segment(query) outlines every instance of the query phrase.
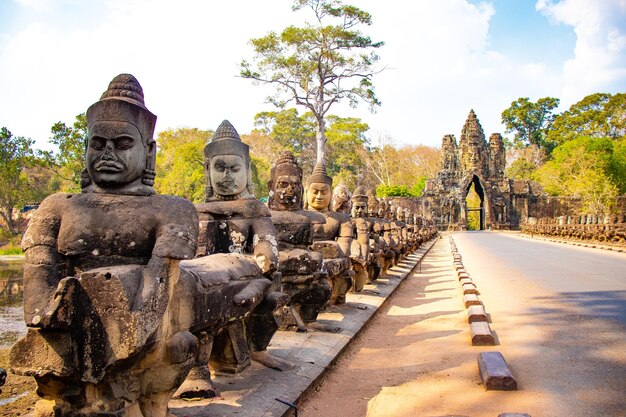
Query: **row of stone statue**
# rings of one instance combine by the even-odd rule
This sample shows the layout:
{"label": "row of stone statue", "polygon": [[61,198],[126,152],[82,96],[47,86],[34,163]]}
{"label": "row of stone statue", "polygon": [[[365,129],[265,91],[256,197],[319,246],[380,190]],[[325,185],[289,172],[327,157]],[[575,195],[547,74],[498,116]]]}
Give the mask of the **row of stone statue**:
{"label": "row of stone statue", "polygon": [[555,238],[602,242],[620,245],[626,245],[626,219],[623,214],[618,215],[609,215],[599,218],[595,215],[561,216],[554,218],[539,218],[521,225],[522,232],[533,235],[540,235]]}
{"label": "row of stone statue", "polygon": [[[351,196],[345,185],[337,188],[331,201],[332,179],[326,174],[324,164],[317,164],[304,189],[300,167],[291,153],[282,153],[271,170],[269,206],[253,197],[249,149],[229,122],[223,121],[204,150],[207,202],[195,206],[182,198],[154,194],[156,144],[153,138],[156,117],[145,107],[142,88],[133,76],[125,74],[115,77],[100,100],[87,109],[88,138],[81,194],[55,194],[45,199],[33,216],[22,243],[26,256],[24,275],[24,310],[28,333],[11,349],[11,371],[35,377],[41,398],[35,406],[35,417],[84,416],[167,417],[167,403],[174,394],[184,397],[216,395],[207,363],[220,371],[239,372],[254,360],[281,371],[294,365],[269,354],[267,348],[277,329],[316,327],[317,314],[328,305],[344,304],[348,290],[359,291],[437,232],[406,211],[358,187]],[[307,211],[302,207],[306,194]]]}

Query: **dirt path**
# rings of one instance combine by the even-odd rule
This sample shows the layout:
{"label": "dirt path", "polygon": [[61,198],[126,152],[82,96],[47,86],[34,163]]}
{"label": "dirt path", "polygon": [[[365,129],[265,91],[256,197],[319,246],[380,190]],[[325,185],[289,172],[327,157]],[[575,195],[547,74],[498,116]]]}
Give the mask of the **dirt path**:
{"label": "dirt path", "polygon": [[416,270],[402,285],[369,326],[354,343],[322,383],[301,405],[301,417],[362,416],[374,417],[391,416],[397,417],[448,416],[496,416],[502,412],[526,412],[526,405],[534,400],[521,392],[507,392],[485,391],[477,373],[476,354],[486,348],[471,347],[469,330],[457,280],[453,273],[449,241],[445,236],[433,248],[423,262],[421,273]]}

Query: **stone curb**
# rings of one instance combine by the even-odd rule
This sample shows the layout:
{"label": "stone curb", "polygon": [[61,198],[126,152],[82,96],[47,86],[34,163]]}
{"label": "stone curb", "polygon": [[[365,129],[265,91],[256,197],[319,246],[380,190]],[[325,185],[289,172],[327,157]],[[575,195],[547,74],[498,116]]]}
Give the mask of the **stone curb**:
{"label": "stone curb", "polygon": [[521,232],[516,235],[523,238],[546,241],[550,242],[584,247],[604,250],[622,253],[626,252],[626,248],[619,246],[612,246],[602,245],[601,243],[580,241],[574,240],[560,239],[556,239],[545,237],[541,235],[537,236],[533,236],[526,233]]}
{"label": "stone curb", "polygon": [[504,358],[500,352],[480,352],[477,359],[481,379],[487,390],[501,390],[508,391],[517,390],[517,383],[512,374]]}

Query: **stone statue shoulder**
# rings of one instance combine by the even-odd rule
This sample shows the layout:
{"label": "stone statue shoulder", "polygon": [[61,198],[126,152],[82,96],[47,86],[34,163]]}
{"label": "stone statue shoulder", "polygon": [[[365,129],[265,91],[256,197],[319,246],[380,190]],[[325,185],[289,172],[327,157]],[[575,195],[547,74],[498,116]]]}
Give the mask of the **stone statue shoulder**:
{"label": "stone statue shoulder", "polygon": [[[163,195],[141,196],[90,193],[76,194],[67,194],[57,193],[46,198],[34,214],[23,240],[24,250],[40,245],[51,246],[68,255],[78,255],[86,251],[96,256],[110,253],[109,255],[135,256],[139,258],[144,254],[177,259],[194,258],[198,228],[198,216],[193,204],[182,198]],[[127,227],[132,223],[133,227]]]}
{"label": "stone statue shoulder", "polygon": [[266,205],[254,198],[247,198],[228,201],[216,201],[205,203],[196,204],[196,209],[201,216],[206,215],[215,219],[225,220],[232,219],[255,219],[259,218],[270,217],[270,212]]}

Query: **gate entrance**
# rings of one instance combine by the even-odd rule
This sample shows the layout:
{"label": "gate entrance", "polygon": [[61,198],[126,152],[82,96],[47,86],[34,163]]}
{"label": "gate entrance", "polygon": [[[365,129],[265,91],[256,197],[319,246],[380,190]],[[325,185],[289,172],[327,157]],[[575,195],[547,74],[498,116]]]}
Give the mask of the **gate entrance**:
{"label": "gate entrance", "polygon": [[477,176],[475,174],[466,189],[465,208],[465,217],[467,230],[485,230],[485,217],[484,200],[485,194],[482,186]]}

